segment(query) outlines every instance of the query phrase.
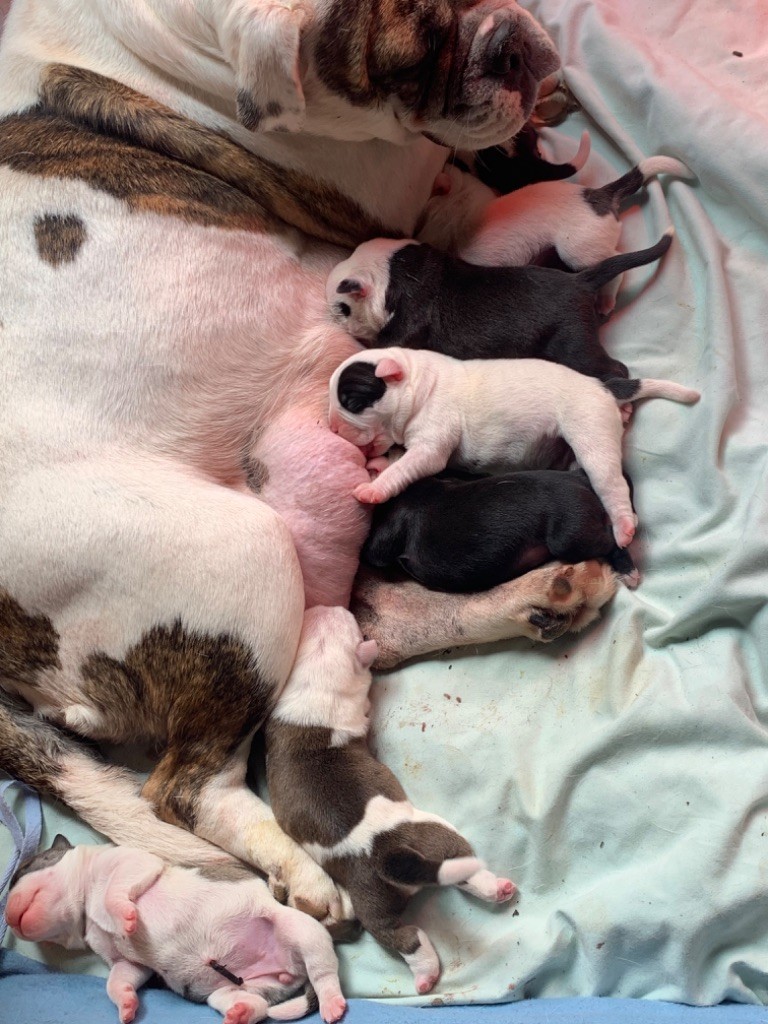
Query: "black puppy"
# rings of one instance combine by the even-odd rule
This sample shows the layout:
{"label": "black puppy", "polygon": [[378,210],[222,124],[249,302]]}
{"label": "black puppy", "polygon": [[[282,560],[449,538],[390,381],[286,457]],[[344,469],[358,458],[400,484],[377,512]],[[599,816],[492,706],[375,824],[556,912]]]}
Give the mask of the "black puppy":
{"label": "black puppy", "polygon": [[470,479],[446,474],[417,481],[394,499],[375,507],[371,530],[362,552],[363,560],[376,568],[398,565],[425,587],[448,592],[482,592],[512,579],[554,558],[572,563],[597,557],[606,560],[630,588],[636,587],[640,576],[627,550],[617,548],[606,513],[582,470],[569,471],[541,470]]}
{"label": "black puppy", "polygon": [[382,347],[424,348],[460,359],[539,358],[562,364],[586,375],[602,379],[628,376],[626,365],[608,356],[599,342],[596,297],[601,287],[626,270],[653,262],[669,250],[672,228],[653,247],[615,256],[577,274],[544,267],[478,267],[426,245],[407,240],[376,239],[365,243],[330,273],[326,293],[333,319],[360,341]]}

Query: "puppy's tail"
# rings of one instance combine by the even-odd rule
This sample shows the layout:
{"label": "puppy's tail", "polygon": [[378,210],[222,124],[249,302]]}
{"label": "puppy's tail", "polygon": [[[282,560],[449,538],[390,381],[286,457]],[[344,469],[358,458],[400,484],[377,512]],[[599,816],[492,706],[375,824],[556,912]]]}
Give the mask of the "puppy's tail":
{"label": "puppy's tail", "polygon": [[603,382],[604,387],[608,390],[619,404],[638,401],[645,398],[661,398],[684,404],[695,404],[701,397],[700,392],[672,381],[652,379],[629,379],[613,378]]}
{"label": "puppy's tail", "polygon": [[664,156],[655,156],[642,161],[621,177],[599,188],[583,188],[583,198],[598,215],[612,214],[617,217],[622,202],[637,193],[651,178],[663,173],[691,180],[694,176],[687,166],[677,159]]}
{"label": "puppy's tail", "polygon": [[429,859],[410,846],[403,846],[385,855],[379,869],[383,877],[394,884],[407,886],[433,884],[444,886],[455,885],[468,879],[485,865],[476,857],[459,857],[441,861]]}
{"label": "puppy's tail", "polygon": [[308,982],[301,994],[286,1001],[269,1007],[267,1013],[268,1019],[281,1020],[295,1020],[317,1011],[319,1007],[319,1000],[313,987]]}
{"label": "puppy's tail", "polygon": [[559,177],[569,177],[576,173],[584,167],[591,151],[591,141],[589,133],[585,130],[581,136],[578,149],[574,157],[569,161],[563,164],[557,165],[549,165],[562,172]]}
{"label": "puppy's tail", "polygon": [[670,226],[655,245],[645,249],[628,253],[623,253],[610,257],[593,267],[580,272],[576,276],[591,292],[596,292],[615,277],[630,269],[648,264],[661,258],[667,251],[671,245],[674,234],[674,228]]}

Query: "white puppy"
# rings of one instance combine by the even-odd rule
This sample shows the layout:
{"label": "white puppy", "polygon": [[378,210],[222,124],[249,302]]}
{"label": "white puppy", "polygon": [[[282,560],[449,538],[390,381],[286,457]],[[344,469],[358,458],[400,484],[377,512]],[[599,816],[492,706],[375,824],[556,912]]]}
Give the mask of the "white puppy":
{"label": "white puppy", "polygon": [[[693,175],[683,163],[670,157],[656,156],[642,161],[623,176],[599,188],[589,188],[563,180],[540,182],[499,197],[471,176],[450,164],[438,175],[417,236],[419,240],[459,256],[471,263],[486,266],[523,266],[552,246],[562,261],[574,271],[590,267],[616,254],[621,232],[618,216],[622,202],[634,194],[651,178],[662,173],[690,179]],[[605,315],[612,310],[620,281],[618,277],[603,290],[599,308]]]}
{"label": "white puppy", "polygon": [[170,865],[146,851],[124,847],[71,846],[63,836],[57,836],[52,847],[23,863],[12,880],[6,916],[14,933],[27,940],[53,942],[72,950],[90,947],[110,965],[107,994],[117,1006],[121,1024],[131,1024],[139,1007],[137,990],[157,972],[171,989],[194,1001],[204,1001],[226,1016],[224,1024],[252,1024],[267,1017],[280,1020],[296,1019],[318,1007],[324,1022],[338,1021],[347,1006],[339,985],[338,964],[330,936],[321,924],[300,911],[278,904],[263,881],[236,863],[191,869]]}
{"label": "white puppy", "polygon": [[391,499],[416,480],[442,471],[449,463],[470,470],[510,470],[545,466],[552,441],[560,436],[569,444],[611,520],[617,545],[625,548],[634,536],[637,523],[621,464],[622,416],[618,405],[648,397],[660,397],[683,403],[695,403],[700,393],[673,382],[646,379],[598,381],[544,360],[457,360],[431,351],[390,348],[359,353],[344,362],[331,377],[329,421],[332,430],[361,448],[371,459],[383,454],[395,443],[406,447],[406,453],[371,483],[358,486],[354,493],[361,502],[380,503]]}

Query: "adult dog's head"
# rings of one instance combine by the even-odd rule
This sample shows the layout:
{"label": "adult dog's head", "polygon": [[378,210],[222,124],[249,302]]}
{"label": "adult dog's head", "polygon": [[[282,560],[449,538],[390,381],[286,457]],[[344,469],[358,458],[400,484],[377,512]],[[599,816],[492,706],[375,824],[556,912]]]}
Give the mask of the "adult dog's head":
{"label": "adult dog's head", "polygon": [[421,134],[441,144],[475,150],[495,144],[515,134],[532,113],[540,81],[559,67],[559,59],[545,31],[512,0],[248,0],[240,6],[250,11],[250,33],[244,33],[242,21],[234,64],[238,82],[238,111],[241,121],[252,130],[304,131],[342,139],[381,138],[401,143]]}

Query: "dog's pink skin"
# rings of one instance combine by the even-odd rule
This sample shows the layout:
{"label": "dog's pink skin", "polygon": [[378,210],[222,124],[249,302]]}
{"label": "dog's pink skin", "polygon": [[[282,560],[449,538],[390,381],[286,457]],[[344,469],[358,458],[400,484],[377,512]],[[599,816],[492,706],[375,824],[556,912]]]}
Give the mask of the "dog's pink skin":
{"label": "dog's pink skin", "polygon": [[348,607],[361,549],[370,527],[370,512],[354,498],[354,490],[371,479],[361,450],[329,429],[325,416],[294,408],[284,413],[260,437],[254,449],[254,457],[266,468],[267,476],[258,494],[281,515],[290,529],[298,554],[304,579],[306,608],[319,605]]}

